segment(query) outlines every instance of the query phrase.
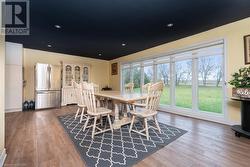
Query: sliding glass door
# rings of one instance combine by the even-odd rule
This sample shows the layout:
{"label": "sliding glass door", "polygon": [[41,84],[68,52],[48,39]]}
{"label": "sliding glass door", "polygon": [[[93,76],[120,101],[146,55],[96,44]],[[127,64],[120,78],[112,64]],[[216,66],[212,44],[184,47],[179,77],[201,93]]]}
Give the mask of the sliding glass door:
{"label": "sliding glass door", "polygon": [[126,84],[130,83],[130,78],[131,80],[130,73],[130,68],[129,67],[125,67],[121,70],[122,74],[122,80],[121,78],[122,82],[122,91],[124,91],[124,88]]}
{"label": "sliding glass door", "polygon": [[175,62],[175,104],[177,107],[190,108],[191,110],[192,106],[192,60],[181,60],[183,61],[179,61]]}
{"label": "sliding glass door", "polygon": [[148,83],[152,83],[160,81],[163,81],[165,85],[160,102],[160,104],[164,107],[168,106],[179,110],[184,109],[187,111],[199,113],[205,113],[203,112],[223,115],[224,95],[224,88],[223,84],[224,76],[224,45],[222,40],[214,43],[208,44],[205,46],[189,49],[189,50],[169,55],[134,63],[129,63],[122,66],[122,85],[129,82],[133,82],[135,86],[134,91],[139,93],[141,90],[141,86]]}
{"label": "sliding glass door", "polygon": [[144,69],[144,84],[151,83],[153,82],[153,66],[145,66]]}
{"label": "sliding glass door", "polygon": [[134,84],[134,92],[135,92],[139,93],[141,89],[141,68],[140,64],[133,64],[132,67],[132,77],[133,77],[132,81]]}
{"label": "sliding glass door", "polygon": [[222,83],[223,71],[223,56],[221,55],[216,55],[214,56],[200,57],[198,60],[199,75],[198,76],[198,108],[200,111],[204,111],[218,113],[222,113],[223,93]]}
{"label": "sliding glass door", "polygon": [[163,81],[165,86],[164,85],[164,89],[160,100],[160,104],[165,105],[170,105],[170,63],[163,63],[161,64],[157,64],[157,75],[156,79],[157,83],[159,81]]}

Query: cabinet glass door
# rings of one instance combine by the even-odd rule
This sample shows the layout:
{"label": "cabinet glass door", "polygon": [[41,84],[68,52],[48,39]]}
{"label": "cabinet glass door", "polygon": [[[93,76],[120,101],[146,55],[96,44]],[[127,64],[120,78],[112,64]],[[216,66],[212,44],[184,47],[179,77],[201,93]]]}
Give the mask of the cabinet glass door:
{"label": "cabinet glass door", "polygon": [[89,71],[88,67],[84,67],[83,70],[83,81],[85,82],[89,82]]}
{"label": "cabinet glass door", "polygon": [[75,82],[79,84],[81,80],[80,77],[80,66],[75,66],[75,71],[74,69],[75,75]]}
{"label": "cabinet glass door", "polygon": [[66,65],[65,70],[65,86],[72,86],[72,80],[73,78],[72,75],[73,77],[72,72],[72,66],[68,65]]}

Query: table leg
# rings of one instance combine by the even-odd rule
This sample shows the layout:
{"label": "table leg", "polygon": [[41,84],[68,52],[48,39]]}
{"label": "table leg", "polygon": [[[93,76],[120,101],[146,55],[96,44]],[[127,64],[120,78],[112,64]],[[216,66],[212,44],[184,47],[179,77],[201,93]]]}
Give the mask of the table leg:
{"label": "table leg", "polygon": [[119,114],[119,102],[115,100],[113,100],[114,107],[115,117],[113,125],[114,130],[115,129],[119,129],[121,127],[120,123]]}
{"label": "table leg", "polygon": [[129,106],[128,105],[130,104],[123,104],[125,105],[123,113],[125,119],[126,117],[127,119],[128,110],[129,112],[128,108]]}
{"label": "table leg", "polygon": [[241,125],[233,125],[232,128],[235,132],[235,136],[240,137],[240,136],[244,136],[248,138],[250,138],[250,121],[249,123],[250,117],[250,102],[248,101],[241,101]]}
{"label": "table leg", "polygon": [[119,122],[119,103],[116,101],[114,101],[115,111],[115,118],[114,122]]}
{"label": "table leg", "polygon": [[102,106],[100,104],[100,99],[98,97],[97,102],[97,107],[98,107]]}
{"label": "table leg", "polygon": [[123,118],[121,119],[119,119],[119,106],[120,102],[118,101],[113,101],[115,108],[115,119],[113,124],[113,128],[116,129],[120,129],[121,127],[121,126],[131,123],[131,122],[130,118],[128,118],[126,113],[125,113]]}
{"label": "table leg", "polygon": [[249,123],[250,117],[250,102],[248,101],[241,101],[241,123],[242,129],[248,132],[250,132],[250,121]]}

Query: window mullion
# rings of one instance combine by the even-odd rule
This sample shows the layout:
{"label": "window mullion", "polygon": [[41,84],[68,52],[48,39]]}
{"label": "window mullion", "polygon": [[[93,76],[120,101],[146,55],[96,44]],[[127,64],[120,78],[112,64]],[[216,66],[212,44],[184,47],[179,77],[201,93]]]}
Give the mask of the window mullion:
{"label": "window mullion", "polygon": [[172,57],[170,60],[170,104],[172,107],[175,106],[175,62],[174,64]]}
{"label": "window mullion", "polygon": [[198,97],[199,99],[198,94],[198,58],[194,58],[192,61],[192,108],[194,111],[198,111]]}
{"label": "window mullion", "polygon": [[144,67],[143,63],[140,64],[141,68],[141,89],[140,87],[141,91],[142,93],[142,88],[144,84]]}
{"label": "window mullion", "polygon": [[129,70],[130,78],[130,82],[133,82],[133,76],[132,65],[130,64]]}
{"label": "window mullion", "polygon": [[124,85],[123,81],[124,79],[123,72],[123,68],[120,68],[120,77],[121,75],[120,79],[121,77],[120,82],[120,91],[123,92]]}
{"label": "window mullion", "polygon": [[157,66],[154,61],[153,66],[153,83],[155,83],[157,79],[157,75],[156,77],[157,73]]}

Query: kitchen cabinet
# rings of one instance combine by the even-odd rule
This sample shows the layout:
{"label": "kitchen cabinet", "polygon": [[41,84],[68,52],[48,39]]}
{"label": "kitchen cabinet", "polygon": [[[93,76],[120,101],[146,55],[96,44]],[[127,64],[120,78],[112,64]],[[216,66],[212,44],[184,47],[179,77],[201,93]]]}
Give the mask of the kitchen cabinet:
{"label": "kitchen cabinet", "polygon": [[90,80],[90,66],[88,65],[72,64],[64,63],[63,66],[63,78],[62,97],[62,105],[75,104],[76,102],[73,85],[72,86],[72,81],[74,81],[77,83],[85,82],[89,82]]}

